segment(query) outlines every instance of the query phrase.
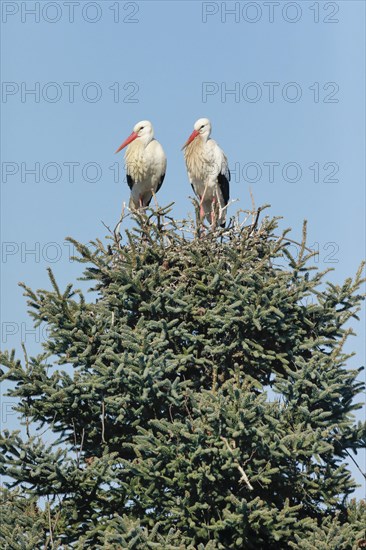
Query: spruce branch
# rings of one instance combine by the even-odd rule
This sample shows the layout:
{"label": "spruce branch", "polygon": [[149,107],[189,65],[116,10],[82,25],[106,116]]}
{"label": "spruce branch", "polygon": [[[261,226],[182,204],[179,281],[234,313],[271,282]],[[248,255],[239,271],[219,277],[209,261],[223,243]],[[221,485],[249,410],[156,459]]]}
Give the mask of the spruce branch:
{"label": "spruce branch", "polygon": [[[361,368],[348,368],[352,351],[344,353],[346,338],[352,332],[344,324],[356,315],[363,300],[361,270],[342,284],[324,284],[325,273],[311,265],[304,237],[300,244],[290,238],[289,230],[278,231],[280,217],[262,216],[265,205],[255,209],[241,210],[232,217],[225,228],[205,228],[193,216],[175,221],[169,206],[122,213],[118,239],[112,224],[105,239],[96,239],[85,245],[70,239],[84,268],[83,278],[95,292],[88,300],[69,283],[62,292],[54,280],[48,289],[34,292],[23,285],[35,326],[45,322],[48,328],[41,355],[16,357],[14,350],[0,354],[9,396],[17,400],[16,410],[26,422],[27,435],[6,430],[0,436],[0,472],[11,480],[0,509],[5,525],[0,525],[0,538],[10,547],[132,548],[255,548],[349,548],[362,538],[366,506],[345,500],[355,489],[347,455],[365,445],[365,426],[353,418],[365,385],[360,380]],[[290,242],[299,245],[301,262],[286,254]],[[34,504],[48,499],[50,507],[35,511]],[[34,425],[39,438],[30,436]]]}

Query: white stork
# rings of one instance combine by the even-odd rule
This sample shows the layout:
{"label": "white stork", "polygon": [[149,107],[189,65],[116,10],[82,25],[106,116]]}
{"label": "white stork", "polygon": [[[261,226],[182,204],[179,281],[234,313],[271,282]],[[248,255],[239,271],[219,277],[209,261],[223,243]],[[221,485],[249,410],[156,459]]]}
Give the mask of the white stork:
{"label": "white stork", "polygon": [[195,193],[198,197],[200,201],[200,216],[202,220],[205,217],[213,226],[216,225],[216,219],[223,228],[225,226],[226,212],[226,206],[229,200],[229,189],[230,173],[226,156],[222,150],[214,140],[210,139],[211,129],[211,124],[209,119],[205,118],[201,118],[194,123],[194,130],[183,147],[189,180]]}
{"label": "white stork", "polygon": [[127,182],[131,190],[130,207],[136,209],[148,206],[152,198],[153,194],[158,192],[164,180],[167,162],[164,151],[160,143],[154,139],[154,132],[151,122],[144,120],[135,125],[131,134],[116,151],[117,153],[127,146],[125,155],[125,159]]}

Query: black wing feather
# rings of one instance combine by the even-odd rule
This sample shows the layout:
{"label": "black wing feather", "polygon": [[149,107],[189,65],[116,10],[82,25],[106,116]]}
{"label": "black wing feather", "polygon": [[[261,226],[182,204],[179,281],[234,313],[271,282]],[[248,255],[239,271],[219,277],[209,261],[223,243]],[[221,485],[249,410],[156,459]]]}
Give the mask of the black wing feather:
{"label": "black wing feather", "polygon": [[163,183],[165,176],[165,172],[161,177],[156,190],[156,194],[159,191]]}
{"label": "black wing feather", "polygon": [[225,206],[228,203],[230,194],[229,187],[229,182],[231,177],[230,172],[228,169],[228,179],[225,174],[219,173],[218,178],[218,184],[222,194],[224,200]]}
{"label": "black wing feather", "polygon": [[126,174],[128,186],[129,186],[129,187],[131,191],[134,184],[134,182],[132,178],[129,174]]}

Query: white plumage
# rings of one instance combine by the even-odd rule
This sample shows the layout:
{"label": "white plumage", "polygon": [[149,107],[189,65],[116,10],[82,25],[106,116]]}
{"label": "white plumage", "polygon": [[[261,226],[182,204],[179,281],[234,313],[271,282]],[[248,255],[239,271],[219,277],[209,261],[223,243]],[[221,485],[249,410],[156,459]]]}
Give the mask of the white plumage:
{"label": "white plumage", "polygon": [[194,130],[183,147],[189,180],[195,193],[198,197],[200,201],[200,213],[201,219],[205,217],[212,225],[216,225],[216,222],[223,226],[225,225],[226,213],[226,206],[229,200],[229,189],[230,173],[226,156],[222,150],[214,140],[210,138],[211,130],[211,124],[208,118],[200,118],[194,125]]}
{"label": "white plumage", "polygon": [[131,190],[130,207],[136,209],[148,206],[152,198],[153,194],[158,192],[164,180],[167,162],[165,154],[161,144],[154,137],[154,132],[151,122],[147,121],[141,121],[135,125],[131,134],[122,144],[115,153],[117,153],[127,146],[125,157],[125,162],[127,182]]}

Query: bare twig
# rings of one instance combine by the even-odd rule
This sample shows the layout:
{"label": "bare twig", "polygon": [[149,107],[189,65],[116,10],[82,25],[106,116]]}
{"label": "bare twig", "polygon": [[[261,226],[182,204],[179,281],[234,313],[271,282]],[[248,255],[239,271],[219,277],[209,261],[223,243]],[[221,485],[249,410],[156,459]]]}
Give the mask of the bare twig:
{"label": "bare twig", "polygon": [[51,425],[48,426],[44,431],[39,434],[39,438],[40,437],[45,434],[48,430],[53,429],[57,414],[57,410],[54,414],[53,419]]}
{"label": "bare twig", "polygon": [[26,433],[28,438],[30,438],[29,423],[29,418],[27,414],[26,417]]}
{"label": "bare twig", "polygon": [[255,210],[256,210],[254,197],[252,191],[251,186],[249,186],[249,190],[252,204],[252,210],[253,222],[253,226],[255,222],[254,214]]}
{"label": "bare twig", "polygon": [[357,462],[349,452],[348,450],[343,447],[349,457],[353,462],[360,472],[365,479],[366,479],[366,475],[364,471],[362,470]]}
{"label": "bare twig", "polygon": [[102,427],[102,441],[105,445],[106,442],[105,437],[105,404],[103,400],[101,405],[102,409],[102,413],[101,417]]}
{"label": "bare twig", "polygon": [[49,526],[50,538],[51,546],[53,549],[54,544],[53,537],[53,531],[51,517],[50,504],[48,500],[47,506],[48,518]]}
{"label": "bare twig", "polygon": [[77,448],[77,441],[76,430],[75,423],[74,419],[72,419],[72,423],[74,432],[74,442],[75,450],[77,458],[77,463],[79,460],[79,454]]}
{"label": "bare twig", "polygon": [[61,514],[60,510],[55,514],[54,519],[54,523],[53,528],[55,534],[57,526],[57,525],[61,516]]}
{"label": "bare twig", "polygon": [[241,477],[239,481],[246,484],[249,489],[249,490],[253,490],[253,487],[250,482],[244,470],[237,460],[238,459],[235,459],[233,450],[229,443],[225,437],[221,436],[222,442],[223,440],[228,449],[234,458],[234,460],[240,473],[241,473]]}
{"label": "bare twig", "polygon": [[78,447],[76,431],[75,422],[72,418],[72,422],[74,430],[74,441],[75,449],[77,460],[77,467],[79,467],[80,461],[80,456],[82,452],[84,442],[85,434],[85,430],[83,427],[82,431],[81,440],[79,448]]}
{"label": "bare twig", "polygon": [[[24,356],[25,363],[27,371],[29,371],[29,361],[28,356],[24,342],[21,343],[21,344]],[[27,437],[30,438],[29,421],[29,417],[27,413],[25,416],[26,420],[26,429]],[[29,404],[30,400],[28,396],[27,400],[27,404],[29,407]],[[28,409],[27,412],[28,413]]]}
{"label": "bare twig", "polygon": [[102,219],[101,221],[102,225],[107,229],[109,233],[113,234],[111,229],[106,223],[105,225],[105,221],[104,223]]}
{"label": "bare twig", "polygon": [[185,402],[185,408],[192,423],[192,428],[194,432],[193,422],[194,423],[192,416],[190,412],[187,404],[188,400],[187,396],[186,395],[184,396]]}
{"label": "bare twig", "polygon": [[80,456],[82,452],[84,441],[85,434],[85,430],[83,427],[81,441],[79,451],[79,456],[77,462],[77,467],[79,467],[79,462]]}
{"label": "bare twig", "polygon": [[[259,207],[256,212],[256,215],[254,219],[251,227],[249,232],[249,236],[251,235],[256,228],[258,223],[259,217],[261,211],[261,207]],[[253,212],[253,216],[254,218],[254,214]]]}
{"label": "bare twig", "polygon": [[120,218],[115,227],[113,233],[116,244],[119,245],[120,242],[122,238],[120,232],[120,227],[122,222],[125,217],[125,207],[126,207],[125,203],[123,203],[122,208],[122,210]]}
{"label": "bare twig", "polygon": [[[342,448],[353,462],[357,468],[360,472],[362,476],[366,479],[366,474],[361,468],[357,462],[354,458],[350,453],[346,447],[344,446],[339,438],[336,439],[337,442]],[[338,429],[336,427],[335,430],[335,434],[338,435],[336,436],[341,435]]]}
{"label": "bare twig", "polygon": [[212,392],[215,393],[216,393],[217,381],[217,366],[215,366],[212,373]]}
{"label": "bare twig", "polygon": [[163,217],[164,220],[164,216],[160,208],[156,197],[156,193],[152,190],[151,189],[156,209],[157,222],[157,226],[160,232],[163,227],[163,225],[160,218]]}
{"label": "bare twig", "polygon": [[251,454],[248,458],[248,459],[245,460],[243,465],[245,466],[253,457],[256,452],[256,449],[254,449]]}

